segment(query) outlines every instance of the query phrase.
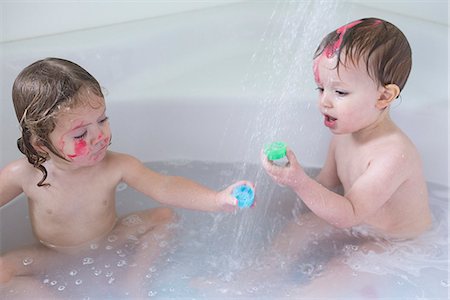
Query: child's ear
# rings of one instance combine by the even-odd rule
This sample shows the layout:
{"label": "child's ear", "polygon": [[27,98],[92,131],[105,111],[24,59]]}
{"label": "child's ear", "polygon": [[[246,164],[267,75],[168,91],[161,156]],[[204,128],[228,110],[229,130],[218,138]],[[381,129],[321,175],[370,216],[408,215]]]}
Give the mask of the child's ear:
{"label": "child's ear", "polygon": [[397,98],[400,93],[400,88],[395,84],[388,84],[383,87],[379,98],[376,104],[376,107],[381,110],[389,106],[390,103]]}

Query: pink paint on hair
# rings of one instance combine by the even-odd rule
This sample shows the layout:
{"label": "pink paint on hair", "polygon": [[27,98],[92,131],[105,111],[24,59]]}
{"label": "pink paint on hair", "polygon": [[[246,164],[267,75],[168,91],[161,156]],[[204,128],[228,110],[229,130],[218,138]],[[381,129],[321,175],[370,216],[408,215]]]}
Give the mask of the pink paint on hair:
{"label": "pink paint on hair", "polygon": [[323,56],[322,54],[321,56],[317,57],[313,64],[313,70],[315,81],[316,83],[320,83],[319,65],[320,62]]}
{"label": "pink paint on hair", "polygon": [[352,22],[341,27],[336,30],[336,32],[339,36],[337,40],[334,44],[330,45],[325,48],[324,52],[327,58],[331,58],[340,48],[343,40],[343,38],[347,30],[357,25],[362,22],[362,20],[359,20]]}

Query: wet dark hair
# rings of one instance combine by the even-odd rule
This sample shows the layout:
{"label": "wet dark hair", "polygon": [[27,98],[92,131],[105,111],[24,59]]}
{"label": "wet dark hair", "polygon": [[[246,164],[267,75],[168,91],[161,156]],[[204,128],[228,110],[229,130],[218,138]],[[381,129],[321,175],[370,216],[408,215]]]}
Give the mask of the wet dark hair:
{"label": "wet dark hair", "polygon": [[66,160],[58,151],[50,141],[49,134],[55,129],[57,113],[66,108],[72,108],[87,103],[85,93],[92,93],[103,98],[103,94],[99,83],[93,76],[80,66],[68,60],[57,58],[46,58],[33,63],[21,71],[14,82],[12,90],[12,97],[16,115],[20,125],[22,134],[17,143],[19,149],[27,158],[29,162],[43,173],[43,177],[36,185],[41,186],[50,185],[44,182],[47,177],[47,171],[42,164],[49,159],[49,154],[33,147],[34,143],[44,146],[55,155]]}
{"label": "wet dark hair", "polygon": [[356,66],[360,59],[364,59],[366,63],[366,68],[368,73],[379,85],[396,84],[402,90],[405,85],[410,73],[412,65],[411,49],[408,41],[404,34],[394,25],[386,21],[375,18],[364,18],[345,25],[327,35],[322,41],[318,47],[314,55],[314,59],[324,53],[329,57],[337,54],[337,62],[336,67],[339,72],[339,65],[351,63]]}

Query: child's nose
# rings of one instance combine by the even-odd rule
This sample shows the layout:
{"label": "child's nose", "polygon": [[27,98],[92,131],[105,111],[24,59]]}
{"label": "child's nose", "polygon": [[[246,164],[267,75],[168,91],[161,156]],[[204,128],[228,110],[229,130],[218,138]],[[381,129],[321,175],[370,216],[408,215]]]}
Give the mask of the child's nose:
{"label": "child's nose", "polygon": [[93,136],[93,144],[95,145],[99,143],[104,141],[108,134],[109,130],[106,126],[99,126]]}
{"label": "child's nose", "polygon": [[330,96],[324,91],[320,97],[320,105],[323,107],[331,108],[332,107],[332,103],[330,99]]}

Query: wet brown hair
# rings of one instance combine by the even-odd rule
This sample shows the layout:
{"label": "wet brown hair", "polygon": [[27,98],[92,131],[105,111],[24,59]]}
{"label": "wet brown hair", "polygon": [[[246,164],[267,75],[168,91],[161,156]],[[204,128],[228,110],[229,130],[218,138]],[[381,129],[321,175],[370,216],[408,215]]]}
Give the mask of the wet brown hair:
{"label": "wet brown hair", "polygon": [[394,25],[386,21],[375,18],[365,18],[345,25],[327,35],[322,41],[318,47],[314,55],[314,59],[323,54],[323,53],[329,57],[337,54],[337,62],[336,67],[339,71],[339,65],[344,64],[349,62],[356,66],[362,58],[366,63],[366,68],[368,73],[379,85],[396,84],[402,90],[405,85],[410,73],[412,64],[411,49],[408,41],[404,34]]}
{"label": "wet brown hair", "polygon": [[17,143],[19,149],[27,158],[29,162],[43,173],[43,177],[36,185],[41,186],[50,185],[44,182],[47,177],[47,171],[42,164],[49,159],[49,154],[33,147],[34,143],[44,146],[59,157],[66,160],[57,150],[49,139],[49,134],[55,129],[57,113],[64,108],[72,108],[85,103],[84,92],[93,93],[103,99],[102,90],[97,80],[83,68],[68,60],[57,58],[46,58],[33,63],[21,71],[14,82],[12,90],[12,97],[16,115],[20,125],[22,134]]}

